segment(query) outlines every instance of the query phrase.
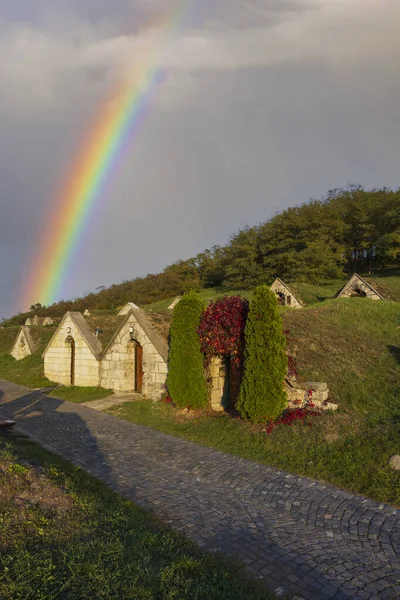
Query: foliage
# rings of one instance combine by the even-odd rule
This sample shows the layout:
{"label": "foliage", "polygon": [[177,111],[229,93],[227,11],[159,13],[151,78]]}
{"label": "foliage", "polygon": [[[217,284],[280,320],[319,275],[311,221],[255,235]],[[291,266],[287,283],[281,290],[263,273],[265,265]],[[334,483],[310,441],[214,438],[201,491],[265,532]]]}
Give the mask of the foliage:
{"label": "foliage", "polygon": [[400,473],[388,468],[388,459],[399,452],[400,426],[400,355],[399,332],[400,320],[398,303],[349,299],[339,301],[331,300],[300,310],[285,310],[283,314],[285,329],[290,329],[289,351],[294,351],[290,344],[296,345],[296,363],[302,380],[328,382],[331,400],[339,404],[339,411],[322,411],[321,416],[312,420],[313,427],[277,427],[270,437],[262,431],[264,424],[259,427],[227,415],[211,414],[185,418],[171,407],[160,403],[133,402],[115,410],[114,414],[134,422],[251,460],[274,466],[292,473],[327,481],[352,492],[400,506]]}
{"label": "foliage", "polygon": [[267,434],[270,436],[274,429],[280,425],[285,425],[290,427],[294,424],[298,422],[304,425],[313,426],[309,418],[320,417],[322,413],[320,409],[315,407],[314,403],[311,401],[304,406],[295,408],[289,408],[284,411],[281,416],[274,420],[270,420],[267,424],[266,429]]}
{"label": "foliage", "polygon": [[1,486],[0,505],[1,525],[0,548],[0,598],[16,600],[20,599],[109,600],[118,598],[129,600],[153,600],[158,599],[201,600],[272,599],[271,595],[260,582],[248,578],[243,569],[221,558],[202,551],[176,533],[164,527],[154,518],[81,470],[27,440],[13,435],[9,443],[0,435],[0,468]]}
{"label": "foliage", "polygon": [[0,356],[0,378],[25,386],[35,388],[46,387],[53,384],[44,376],[43,365],[43,361],[37,353],[18,361],[9,354],[3,352]]}
{"label": "foliage", "polygon": [[92,310],[113,310],[131,300],[140,305],[150,304],[179,295],[190,289],[217,287],[228,289],[248,289],[279,277],[287,281],[293,280],[309,284],[319,284],[329,279],[342,279],[352,272],[380,274],[381,270],[397,264],[400,259],[400,190],[392,190],[388,188],[365,190],[360,186],[351,186],[346,189],[336,189],[329,192],[326,197],[289,208],[279,213],[257,226],[244,228],[233,235],[226,246],[215,246],[200,253],[195,257],[179,261],[165,268],[163,272],[136,278],[105,288],[100,285],[96,293],[90,293],[82,297],[61,301],[46,308],[34,303],[35,310],[24,314],[19,313],[5,324],[22,324],[27,317],[33,315],[59,317],[69,310],[83,311],[88,307]]}
{"label": "foliage", "polygon": [[169,371],[166,384],[170,396],[177,406],[191,408],[201,408],[206,405],[208,396],[204,371],[204,366],[199,337],[196,330],[199,325],[204,306],[196,292],[192,291],[183,296],[174,311],[170,331]]}
{"label": "foliage", "polygon": [[257,423],[262,421],[276,418],[284,409],[286,402],[286,394],[283,388],[284,379],[287,372],[287,359],[284,352],[285,340],[282,329],[282,318],[275,295],[267,286],[263,285],[255,289],[253,299],[250,304],[250,308],[245,330],[244,371],[239,397],[236,407],[243,417]]}
{"label": "foliage", "polygon": [[208,361],[214,356],[229,357],[233,359],[238,367],[241,365],[242,361],[244,345],[244,332],[248,311],[249,304],[247,300],[237,296],[227,296],[209,304],[209,305],[202,315],[200,324],[197,330],[200,337],[202,351]]}

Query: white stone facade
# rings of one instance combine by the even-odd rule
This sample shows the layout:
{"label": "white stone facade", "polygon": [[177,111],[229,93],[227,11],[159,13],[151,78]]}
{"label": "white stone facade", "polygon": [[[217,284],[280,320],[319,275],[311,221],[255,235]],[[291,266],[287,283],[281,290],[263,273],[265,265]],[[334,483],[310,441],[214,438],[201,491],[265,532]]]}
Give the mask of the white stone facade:
{"label": "white stone facade", "polygon": [[112,389],[118,392],[135,392],[135,344],[139,344],[143,350],[142,365],[143,376],[141,393],[146,396],[160,398],[163,393],[167,375],[167,363],[156,348],[148,335],[135,317],[135,313],[131,312],[128,318],[120,328],[101,359],[100,372],[100,385],[105,388]]}
{"label": "white stone facade", "polygon": [[339,298],[362,297],[366,297],[373,300],[383,300],[384,298],[365,280],[355,273],[350,279],[344,287],[337,296]]}
{"label": "white stone facade", "polygon": [[73,371],[74,375],[74,385],[79,386],[99,386],[100,378],[100,367],[99,362],[87,342],[75,320],[69,313],[67,313],[48,346],[43,355],[44,359],[44,374],[50,381],[66,385],[71,385],[72,358],[72,344],[68,339],[72,339],[75,346],[75,351]]}
{"label": "white stone facade", "polygon": [[18,335],[11,351],[11,355],[17,360],[21,360],[31,355],[34,349],[32,346],[32,341],[29,335],[29,331],[30,330],[26,331],[26,327],[22,327]]}
{"label": "white stone facade", "polygon": [[279,304],[289,307],[298,309],[303,307],[303,305],[299,299],[295,297],[293,293],[286,284],[284,284],[278,277],[273,283],[270,288],[275,294],[278,300]]}

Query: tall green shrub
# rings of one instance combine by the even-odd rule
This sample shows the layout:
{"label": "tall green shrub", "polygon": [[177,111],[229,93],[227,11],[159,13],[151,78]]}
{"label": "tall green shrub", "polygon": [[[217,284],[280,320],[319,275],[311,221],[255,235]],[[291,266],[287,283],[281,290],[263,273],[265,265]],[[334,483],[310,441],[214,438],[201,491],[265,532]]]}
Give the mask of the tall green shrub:
{"label": "tall green shrub", "polygon": [[245,330],[244,372],[238,401],[236,407],[243,417],[256,423],[276,418],[284,410],[286,403],[286,394],[283,388],[283,384],[287,369],[287,359],[284,352],[285,342],[282,326],[282,319],[275,295],[265,284],[255,289],[253,299],[250,303],[250,308]]}
{"label": "tall green shrub", "polygon": [[167,388],[170,396],[176,405],[194,409],[203,407],[207,404],[208,394],[204,370],[203,355],[201,351],[200,339],[196,331],[199,325],[204,306],[196,292],[192,291],[184,295],[174,310],[170,331],[169,369],[167,380]]}

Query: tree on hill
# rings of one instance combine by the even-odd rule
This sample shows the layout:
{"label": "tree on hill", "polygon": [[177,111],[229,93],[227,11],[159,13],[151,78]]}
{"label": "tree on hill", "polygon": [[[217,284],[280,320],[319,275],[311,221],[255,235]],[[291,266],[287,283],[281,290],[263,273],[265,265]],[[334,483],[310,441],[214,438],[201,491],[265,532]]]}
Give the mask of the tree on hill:
{"label": "tree on hill", "polygon": [[204,369],[204,364],[200,341],[197,331],[204,308],[203,304],[196,292],[191,291],[184,295],[174,310],[170,331],[169,369],[166,383],[169,395],[177,406],[194,409],[203,408],[207,403],[208,395]]}
{"label": "tree on hill", "polygon": [[282,329],[282,320],[275,294],[264,284],[256,288],[251,302],[245,330],[244,372],[236,408],[244,418],[256,423],[274,419],[284,410],[286,403],[286,394],[283,388],[284,379],[287,372],[287,358],[284,351],[286,341]]}

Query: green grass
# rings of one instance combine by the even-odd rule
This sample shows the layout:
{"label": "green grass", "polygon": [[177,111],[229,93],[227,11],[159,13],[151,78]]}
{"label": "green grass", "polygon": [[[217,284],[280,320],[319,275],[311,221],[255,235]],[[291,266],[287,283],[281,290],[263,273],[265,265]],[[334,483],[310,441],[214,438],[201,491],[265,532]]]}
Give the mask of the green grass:
{"label": "green grass", "polygon": [[[207,288],[199,291],[199,295],[206,304],[226,295],[230,296],[233,295],[239,295],[250,299],[253,294],[253,290],[236,290],[226,289],[222,287],[216,287],[214,288]],[[144,310],[151,310],[157,312],[165,312],[177,296],[173,297],[146,305],[142,305]]]}
{"label": "green grass", "polygon": [[270,436],[258,428],[226,415],[206,414],[186,415],[167,405],[147,401],[131,403],[111,409],[111,413],[123,418],[236,455],[285,469],[291,472],[325,480],[351,491],[357,492],[378,500],[400,505],[400,473],[392,471],[387,464],[391,455],[400,453],[400,332],[396,327],[400,325],[399,304],[392,302],[375,302],[364,298],[323,302],[316,306],[296,311],[284,310],[285,328],[289,329],[290,346],[296,354],[296,362],[303,379],[310,381],[327,381],[333,401],[341,405],[337,413],[329,412],[314,420],[311,427],[296,425],[290,428],[284,425],[278,426]]}
{"label": "green grass", "polygon": [[289,282],[288,285],[295,295],[300,297],[300,298],[306,306],[318,303],[335,297],[338,292],[342,289],[349,278],[344,279],[330,280],[320,283],[319,285],[315,285],[307,283]]}
{"label": "green grass", "polygon": [[20,327],[18,326],[10,326],[8,327],[4,327],[0,329],[0,354],[5,353],[10,353],[18,334]]}
{"label": "green grass", "polygon": [[107,600],[115,599],[134,600],[246,600],[272,600],[272,596],[256,581],[247,578],[240,567],[218,556],[204,553],[177,534],[165,528],[149,515],[82,471],[25,439],[9,435],[0,437],[0,522],[1,526],[0,547],[0,597],[5,600],[54,600],[59,598],[74,600],[86,599]]}
{"label": "green grass", "polygon": [[70,386],[66,387],[61,387],[54,390],[49,396],[75,403],[82,403],[107,397],[114,393],[113,390],[96,387],[85,387]]}
{"label": "green grass", "polygon": [[9,354],[3,352],[0,356],[0,379],[4,379],[30,388],[39,388],[48,386],[53,384],[43,375],[43,361],[40,355],[34,354],[22,360],[18,361]]}

